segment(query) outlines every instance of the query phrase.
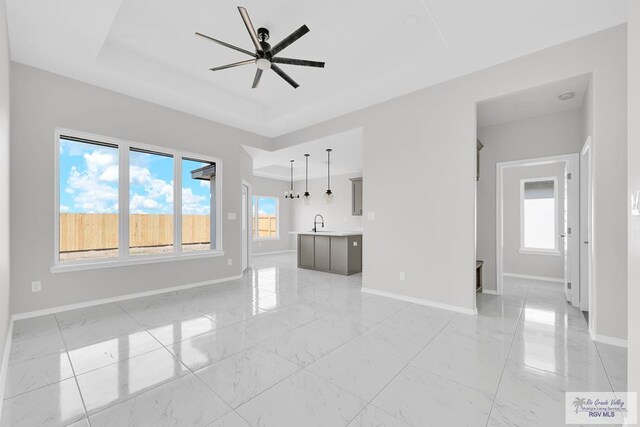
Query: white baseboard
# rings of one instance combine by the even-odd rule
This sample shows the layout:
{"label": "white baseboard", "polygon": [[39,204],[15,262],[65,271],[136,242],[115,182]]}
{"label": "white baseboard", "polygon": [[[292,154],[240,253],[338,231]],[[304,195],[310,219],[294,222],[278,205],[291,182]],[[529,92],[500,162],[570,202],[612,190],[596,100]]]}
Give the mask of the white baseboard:
{"label": "white baseboard", "polygon": [[498,290],[484,289],[483,287],[482,293],[484,293],[494,295],[499,295],[497,291]]}
{"label": "white baseboard", "polygon": [[395,293],[387,292],[363,287],[361,290],[362,292],[403,301],[447,310],[470,315],[474,315],[477,314],[477,309],[468,309],[463,307],[445,304],[428,300],[407,296]]}
{"label": "white baseboard", "polygon": [[[0,367],[0,402],[3,402],[6,385],[8,366],[11,346],[12,344],[12,339],[13,327],[14,323],[13,318],[10,321],[4,348],[3,355]],[[1,419],[3,405],[0,404],[0,417]]]}
{"label": "white baseboard", "polygon": [[512,273],[503,273],[503,276],[507,277],[511,277],[525,279],[533,280],[546,281],[559,283],[563,283],[564,285],[564,279],[560,278],[547,277],[541,276],[528,275]]}
{"label": "white baseboard", "polygon": [[589,327],[589,333],[593,341],[599,342],[601,343],[619,347],[625,348],[629,347],[628,346],[627,340],[618,338],[595,334],[593,330]]}
{"label": "white baseboard", "polygon": [[297,252],[294,250],[282,250],[284,251],[265,252],[258,253],[254,252],[253,254],[254,258],[256,256],[270,255],[279,254]]}
{"label": "white baseboard", "polygon": [[80,308],[84,308],[99,305],[127,300],[166,293],[225,282],[241,279],[244,275],[238,275],[217,279],[172,287],[171,287],[120,296],[89,301],[85,302],[62,306],[55,307],[39,310],[14,314],[11,320],[20,320],[47,315],[68,311]]}

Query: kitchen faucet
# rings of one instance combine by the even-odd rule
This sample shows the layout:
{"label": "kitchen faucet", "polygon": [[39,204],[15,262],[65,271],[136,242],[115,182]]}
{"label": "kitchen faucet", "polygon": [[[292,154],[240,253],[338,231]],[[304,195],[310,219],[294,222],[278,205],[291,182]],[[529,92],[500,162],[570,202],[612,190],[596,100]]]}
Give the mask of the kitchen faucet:
{"label": "kitchen faucet", "polygon": [[313,232],[316,233],[317,231],[317,223],[318,225],[317,218],[320,217],[321,219],[321,225],[324,229],[324,219],[322,215],[318,214],[314,217],[314,223]]}

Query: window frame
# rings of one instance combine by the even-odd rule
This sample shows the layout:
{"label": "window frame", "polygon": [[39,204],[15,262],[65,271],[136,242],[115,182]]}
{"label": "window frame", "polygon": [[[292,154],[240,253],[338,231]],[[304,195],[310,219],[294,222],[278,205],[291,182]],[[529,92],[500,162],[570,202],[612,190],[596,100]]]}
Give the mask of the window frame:
{"label": "window frame", "polygon": [[[251,233],[253,241],[271,241],[280,239],[280,197],[276,196],[258,195],[254,193],[252,196],[252,222],[251,220],[252,228]],[[253,216],[253,210],[254,200],[255,198],[256,216],[258,212],[259,203],[256,202],[261,198],[265,198],[276,199],[276,235],[272,237],[262,237],[254,236],[253,223],[254,225]]]}
{"label": "window frame", "polygon": [[[558,176],[547,177],[525,178],[520,180],[520,221],[519,225],[520,229],[520,246],[519,253],[521,254],[538,255],[546,255],[559,256],[561,255],[559,243],[559,213],[558,215],[559,205]],[[554,248],[550,249],[540,248],[532,248],[525,246],[525,206],[525,184],[529,182],[543,182],[545,181],[553,181],[554,187]]]}
{"label": "window frame", "polygon": [[[180,150],[64,128],[56,128],[54,134],[54,212],[53,216],[54,228],[54,245],[53,262],[50,269],[51,273],[86,270],[189,259],[217,257],[224,256],[222,228],[222,202],[223,160],[213,156],[193,153]],[[60,239],[60,138],[66,136],[87,140],[88,143],[95,142],[116,146],[118,150],[118,256],[113,258],[67,262],[61,262],[59,257]],[[174,217],[173,244],[173,252],[169,254],[145,255],[130,255],[129,240],[129,226],[130,222],[129,209],[130,199],[129,195],[130,185],[129,179],[130,165],[129,153],[131,148],[166,154],[173,156],[173,213]],[[182,253],[182,158],[199,160],[216,163],[215,195],[211,200],[215,207],[210,214],[215,214],[215,220],[211,224],[212,230],[215,225],[215,249],[191,253]]]}

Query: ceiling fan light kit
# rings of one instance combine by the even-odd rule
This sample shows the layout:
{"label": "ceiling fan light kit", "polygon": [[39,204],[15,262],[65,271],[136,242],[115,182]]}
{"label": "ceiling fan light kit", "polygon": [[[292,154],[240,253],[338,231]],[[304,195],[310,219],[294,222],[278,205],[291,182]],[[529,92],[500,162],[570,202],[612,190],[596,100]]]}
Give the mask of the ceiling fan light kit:
{"label": "ceiling fan light kit", "polygon": [[238,9],[255,48],[255,54],[249,51],[214,38],[199,32],[195,32],[196,35],[254,58],[209,69],[212,71],[217,71],[255,63],[257,68],[253,83],[251,88],[257,88],[260,82],[263,72],[271,69],[294,88],[298,88],[299,84],[295,81],[276,64],[281,64],[324,68],[325,64],[324,62],[305,60],[301,59],[278,57],[276,55],[310,31],[306,24],[302,26],[274,46],[273,47],[267,42],[269,39],[269,31],[265,28],[260,28],[256,31],[253,25],[246,9],[239,6]]}

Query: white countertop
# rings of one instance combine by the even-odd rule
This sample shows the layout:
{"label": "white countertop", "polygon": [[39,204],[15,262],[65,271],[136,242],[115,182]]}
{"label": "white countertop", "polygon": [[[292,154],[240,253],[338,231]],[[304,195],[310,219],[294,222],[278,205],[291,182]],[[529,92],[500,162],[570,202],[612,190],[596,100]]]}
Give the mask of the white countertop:
{"label": "white countertop", "polygon": [[315,235],[326,236],[343,237],[363,235],[362,231],[326,231],[318,230],[317,232],[309,231],[303,231],[291,232],[288,234],[303,235]]}

